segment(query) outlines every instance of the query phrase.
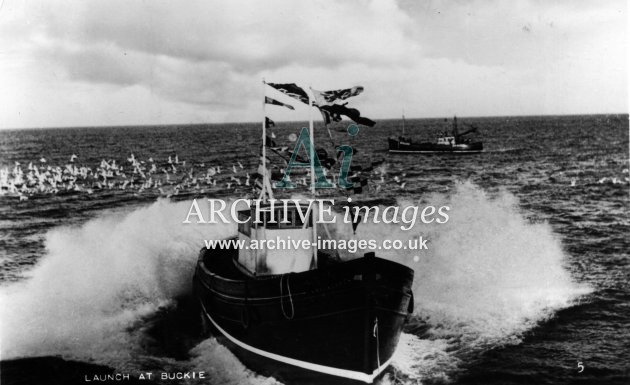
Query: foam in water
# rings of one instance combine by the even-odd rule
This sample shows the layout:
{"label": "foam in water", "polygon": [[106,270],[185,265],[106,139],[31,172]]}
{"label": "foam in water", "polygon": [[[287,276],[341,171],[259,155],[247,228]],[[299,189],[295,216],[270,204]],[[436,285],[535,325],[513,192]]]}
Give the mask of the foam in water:
{"label": "foam in water", "polygon": [[[411,231],[404,231],[394,224],[360,224],[355,237],[359,239],[400,239],[404,241],[421,236],[428,239],[429,250],[378,250],[377,255],[414,267],[415,272],[414,289],[417,314],[431,318],[434,322],[465,323],[467,327],[489,336],[502,335],[519,330],[525,320],[539,320],[546,310],[566,306],[576,295],[583,294],[583,289],[574,283],[564,266],[565,258],[561,243],[548,224],[532,224],[520,213],[513,195],[503,192],[493,199],[471,184],[460,184],[450,196],[434,196],[427,200],[434,206],[445,205],[450,207],[448,223],[442,224],[424,224],[418,221]],[[339,225],[336,232],[352,238],[350,226]],[[414,204],[422,207],[422,202],[400,201],[399,206],[404,207]]]}
{"label": "foam in water", "polygon": [[[404,231],[396,224],[361,224],[353,236],[350,224],[338,223],[332,230],[337,237],[367,239],[408,239],[422,235],[428,239],[429,251],[377,251],[378,256],[395,260],[414,268],[415,323],[427,322],[429,326],[421,336],[403,334],[393,365],[395,373],[414,378],[446,379],[461,358],[461,353],[498,344],[518,342],[518,335],[567,305],[587,290],[575,284],[564,266],[564,255],[561,243],[548,224],[531,224],[521,214],[512,195],[504,191],[492,199],[472,184],[461,184],[448,196],[432,196],[424,204],[451,206],[447,224],[416,224],[411,231]],[[162,200],[126,214],[105,213],[79,227],[55,229],[48,234],[46,242],[47,253],[26,281],[4,289],[0,295],[3,310],[1,339],[3,359],[48,354],[61,354],[67,357],[92,360],[122,368],[130,367],[138,356],[146,355],[138,333],[145,318],[172,304],[175,297],[189,293],[197,253],[204,239],[222,238],[235,233],[235,225],[209,225],[181,224],[192,202],[173,203]],[[245,380],[272,384],[274,380],[253,375],[212,338],[202,342],[190,352],[190,361],[176,363],[176,367],[210,371],[213,379],[235,383]],[[400,202],[401,207],[422,202]],[[161,363],[175,364],[165,359]]]}
{"label": "foam in water", "polygon": [[207,225],[199,226],[182,224],[182,219],[190,206],[189,202],[172,203],[162,200],[127,214],[105,213],[77,228],[59,228],[48,233],[46,241],[46,254],[31,273],[31,278],[3,292],[1,298],[3,304],[2,347],[3,358],[49,354],[61,354],[78,358],[107,355],[122,361],[133,352],[132,336],[124,331],[146,316],[167,305],[176,296],[190,291],[192,275],[197,254],[205,237],[221,237],[234,233],[235,227]]}
{"label": "foam in water", "polygon": [[[379,250],[376,255],[394,260],[414,268],[415,323],[426,322],[430,326],[423,339],[403,334],[393,365],[411,378],[417,377],[446,378],[464,352],[476,351],[499,344],[519,342],[521,333],[546,319],[559,309],[569,306],[579,297],[589,292],[589,288],[575,284],[564,265],[565,257],[560,240],[547,223],[531,224],[519,211],[516,198],[508,192],[501,192],[493,199],[470,183],[458,184],[451,196],[433,196],[426,200],[435,206],[446,205],[450,207],[448,223],[429,225],[418,223],[409,231],[402,231],[397,224],[360,224],[355,237],[359,239],[400,239],[405,241],[421,235],[428,239],[429,250],[417,251]],[[337,226],[336,232],[348,237],[354,236],[348,226]],[[414,204],[420,206],[422,202],[402,201],[398,203],[402,207]],[[444,360],[445,351],[449,351],[450,360]],[[409,352],[426,352],[428,356]]]}
{"label": "foam in water", "polygon": [[207,373],[208,377],[212,379],[211,383],[224,384],[245,384],[274,385],[280,383],[273,378],[260,376],[251,371],[236,359],[228,349],[218,343],[215,338],[209,338],[199,344],[191,350],[192,357],[189,363],[193,370],[204,371]]}

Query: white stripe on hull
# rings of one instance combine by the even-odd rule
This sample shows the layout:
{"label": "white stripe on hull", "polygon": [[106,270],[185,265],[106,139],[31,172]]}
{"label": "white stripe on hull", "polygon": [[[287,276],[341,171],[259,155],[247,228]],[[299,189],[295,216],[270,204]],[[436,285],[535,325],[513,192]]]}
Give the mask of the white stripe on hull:
{"label": "white stripe on hull", "polygon": [[371,384],[378,375],[389,365],[392,358],[389,359],[371,374],[344,369],[331,367],[304,361],[291,358],[262,350],[247,344],[233,337],[217,324],[211,316],[207,312],[204,305],[201,304],[204,313],[213,324],[224,336],[237,345],[242,348],[267,358],[298,367],[326,374],[355,380]]}

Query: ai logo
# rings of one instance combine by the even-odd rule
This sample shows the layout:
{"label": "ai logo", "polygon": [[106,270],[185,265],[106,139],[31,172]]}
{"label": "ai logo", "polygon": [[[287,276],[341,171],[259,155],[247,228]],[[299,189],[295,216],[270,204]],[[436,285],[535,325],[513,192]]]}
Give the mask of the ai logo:
{"label": "ai logo", "polygon": [[[295,186],[290,180],[290,174],[293,168],[310,168],[310,162],[300,162],[296,159],[301,147],[304,147],[308,158],[313,150],[314,157],[314,171],[316,180],[315,185],[316,188],[333,188],[334,186],[331,182],[327,180],[324,174],[321,162],[311,142],[308,129],[303,127],[297,140],[293,151],[282,180],[274,185],[277,188],[295,188]],[[353,151],[352,147],[347,145],[340,145],[335,148],[337,152],[341,152],[342,159],[340,167],[338,182],[339,187],[344,188],[350,188],[354,185],[347,180],[352,159]],[[359,127],[351,123],[347,129],[349,136],[356,136],[359,131]]]}

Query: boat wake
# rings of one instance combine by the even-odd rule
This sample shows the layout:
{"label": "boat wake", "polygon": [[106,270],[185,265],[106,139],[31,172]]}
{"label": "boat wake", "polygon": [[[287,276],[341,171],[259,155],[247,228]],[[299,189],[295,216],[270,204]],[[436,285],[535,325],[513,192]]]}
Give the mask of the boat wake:
{"label": "boat wake", "polygon": [[[508,344],[518,344],[525,332],[548,319],[558,310],[575,304],[577,299],[590,292],[590,288],[574,282],[565,264],[565,256],[560,239],[546,223],[531,224],[519,210],[517,198],[505,191],[492,198],[471,183],[462,183],[448,196],[434,195],[423,200],[434,205],[451,207],[447,224],[416,224],[412,231],[406,232],[395,226],[365,224],[357,236],[368,239],[378,236],[382,239],[410,239],[421,235],[429,239],[427,251],[379,251],[379,255],[405,264],[415,269],[414,286],[415,306],[414,316],[407,328],[393,362],[395,378],[411,379],[418,378],[440,381],[456,375],[458,366],[491,348]],[[402,207],[423,202],[398,202]]]}
{"label": "boat wake", "polygon": [[[25,280],[1,289],[0,296],[3,310],[1,335],[3,359],[55,355],[68,359],[105,365],[120,371],[205,371],[213,383],[275,383],[274,379],[259,376],[245,368],[231,353],[213,338],[202,339],[199,332],[197,314],[191,298],[191,283],[198,251],[204,239],[223,238],[235,233],[237,226],[182,224],[191,203],[159,200],[149,206],[126,213],[106,212],[78,227],[63,227],[48,232],[46,242],[46,254]],[[450,219],[446,224],[418,224],[410,231],[403,231],[395,224],[361,224],[354,236],[350,225],[338,223],[333,231],[339,236],[381,240],[428,237],[429,251],[377,251],[377,255],[414,267],[415,313],[401,340],[392,365],[383,381],[401,383],[429,380],[448,380],[454,377],[462,363],[483,351],[499,345],[519,343],[522,334],[589,291],[573,282],[566,267],[561,242],[547,224],[531,224],[519,211],[516,198],[505,191],[492,199],[476,186],[464,182],[452,194],[424,197],[421,202],[451,206]],[[400,201],[401,206],[419,204],[411,201]]]}

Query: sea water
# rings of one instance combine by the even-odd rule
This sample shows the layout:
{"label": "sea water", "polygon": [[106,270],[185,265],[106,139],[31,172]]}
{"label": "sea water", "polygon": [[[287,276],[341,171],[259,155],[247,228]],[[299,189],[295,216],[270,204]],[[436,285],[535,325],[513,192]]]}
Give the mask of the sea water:
{"label": "sea water", "polygon": [[[486,153],[475,155],[391,155],[386,152],[387,136],[399,133],[400,121],[382,121],[352,137],[336,132],[335,140],[359,149],[352,164],[378,167],[368,172],[369,182],[360,194],[349,195],[357,203],[382,206],[449,206],[448,223],[417,223],[410,232],[394,224],[361,223],[354,234],[351,225],[338,220],[330,229],[335,236],[350,239],[409,239],[420,236],[428,239],[428,250],[380,250],[376,254],[414,268],[415,311],[406,327],[393,361],[381,382],[400,384],[502,384],[623,383],[628,381],[630,334],[629,246],[628,115],[598,115],[594,116],[516,117],[463,119],[480,127]],[[235,233],[236,225],[182,224],[194,198],[255,198],[252,185],[245,184],[248,173],[253,180],[258,160],[259,124],[225,124],[219,125],[37,129],[0,131],[0,167],[65,166],[73,153],[77,155],[76,164],[92,168],[112,159],[132,174],[131,158],[159,164],[161,186],[82,186],[82,190],[33,194],[21,200],[17,194],[0,194],[0,258],[1,348],[4,382],[40,367],[34,357],[61,357],[67,368],[90,363],[129,373],[204,373],[204,383],[277,383],[248,369],[213,338],[200,337],[198,316],[191,305],[191,279],[202,240],[226,237]],[[408,120],[405,128],[421,137],[439,125],[440,119]],[[299,131],[303,123],[278,123],[277,141]],[[218,167],[223,171],[213,174],[214,185],[191,179]],[[349,193],[339,190],[327,195],[345,202]],[[324,130],[317,130],[316,143],[327,143]],[[279,195],[305,194],[307,187]],[[179,159],[174,172],[168,157]],[[20,371],[7,372],[9,362]],[[344,259],[360,256],[345,252]]]}

